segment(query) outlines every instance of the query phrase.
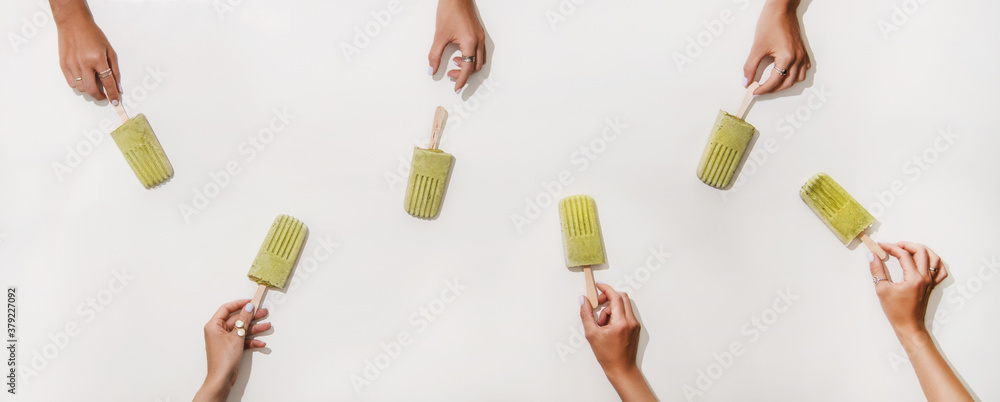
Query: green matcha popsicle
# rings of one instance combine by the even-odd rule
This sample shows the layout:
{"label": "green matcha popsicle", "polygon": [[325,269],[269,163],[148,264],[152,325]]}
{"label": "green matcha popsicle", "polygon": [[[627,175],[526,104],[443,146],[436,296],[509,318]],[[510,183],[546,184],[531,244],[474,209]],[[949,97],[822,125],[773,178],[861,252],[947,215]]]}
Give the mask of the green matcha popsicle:
{"label": "green matcha popsicle", "polygon": [[730,185],[737,168],[743,157],[755,130],[753,126],[742,119],[720,110],[707,145],[702,156],[697,172],[698,177],[705,183],[716,188],[724,188]]}
{"label": "green matcha popsicle", "polygon": [[593,307],[597,307],[597,292],[591,266],[602,264],[606,262],[595,200],[587,195],[574,195],[562,199],[559,204],[560,220],[566,266],[569,268],[582,266],[587,284],[588,297]]}
{"label": "green matcha popsicle", "polygon": [[111,136],[122,153],[136,176],[147,189],[153,188],[171,178],[173,174],[173,169],[163,150],[148,121],[144,115],[140,113],[126,121],[111,133]]}
{"label": "green matcha popsicle", "polygon": [[277,288],[283,288],[294,265],[307,234],[307,227],[300,221],[288,215],[279,215],[274,221],[254,261],[248,274],[249,278],[259,284]]}
{"label": "green matcha popsicle", "polygon": [[447,117],[447,113],[444,108],[439,106],[435,113],[431,142],[427,150],[415,146],[411,164],[409,178],[405,195],[404,206],[406,212],[415,217],[427,219],[435,217],[439,212],[453,157],[437,148],[442,127]]}
{"label": "green matcha popsicle", "polygon": [[885,252],[863,231],[875,222],[875,218],[843,188],[826,173],[818,173],[803,185],[800,191],[800,197],[827,226],[845,246],[850,244],[855,237],[859,238],[870,250],[881,258],[885,259]]}

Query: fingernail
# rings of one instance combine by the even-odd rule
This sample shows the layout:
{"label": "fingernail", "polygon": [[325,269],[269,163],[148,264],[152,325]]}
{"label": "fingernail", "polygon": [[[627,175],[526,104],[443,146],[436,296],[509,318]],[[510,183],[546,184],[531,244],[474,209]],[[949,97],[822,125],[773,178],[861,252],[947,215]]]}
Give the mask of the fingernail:
{"label": "fingernail", "polygon": [[118,106],[119,102],[118,100],[112,100],[111,103],[112,106]]}
{"label": "fingernail", "polygon": [[117,85],[119,92],[120,93],[124,92],[120,83],[117,84]]}
{"label": "fingernail", "polygon": [[451,64],[455,67],[460,67],[460,66],[457,62],[453,61],[452,62]]}
{"label": "fingernail", "polygon": [[875,258],[875,255],[870,251],[868,251],[867,254],[867,259],[869,263],[873,262]]}
{"label": "fingernail", "polygon": [[252,312],[254,308],[255,307],[251,304],[253,303],[247,303],[244,308],[244,311],[248,312]]}
{"label": "fingernail", "polygon": [[464,90],[464,87],[463,87],[461,88],[460,88],[454,93],[459,94]]}
{"label": "fingernail", "polygon": [[596,281],[597,284],[606,285],[607,285],[607,284],[601,281]]}
{"label": "fingernail", "polygon": [[747,87],[748,83],[748,79],[745,77],[743,77],[742,81],[742,85],[743,87]]}
{"label": "fingernail", "polygon": [[428,75],[432,75],[434,74],[434,70],[432,66],[429,66],[428,69]]}
{"label": "fingernail", "polygon": [[584,296],[580,295],[582,296],[579,296],[579,302],[581,306],[585,303],[586,300]]}

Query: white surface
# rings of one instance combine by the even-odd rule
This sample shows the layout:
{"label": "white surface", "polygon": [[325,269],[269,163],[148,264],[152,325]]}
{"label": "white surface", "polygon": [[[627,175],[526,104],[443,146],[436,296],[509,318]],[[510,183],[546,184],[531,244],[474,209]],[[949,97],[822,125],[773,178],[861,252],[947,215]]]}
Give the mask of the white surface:
{"label": "white surface", "polygon": [[[481,2],[480,11],[493,42],[489,80],[464,107],[474,111],[446,126],[443,148],[457,157],[442,215],[434,222],[412,219],[402,209],[403,190],[385,181],[429,134],[434,107],[440,103],[459,116],[450,83],[426,77],[426,56],[433,30],[434,1],[409,2],[350,64],[339,50],[387,2],[244,2],[220,19],[210,2],[93,2],[94,15],[120,55],[125,90],[134,92],[152,67],[167,74],[130,113],[146,113],[176,170],[176,178],[160,189],[144,191],[108,136],[59,182],[51,166],[85,138],[83,132],[116,117],[112,109],[85,101],[66,88],[58,68],[56,33],[51,21],[15,53],[9,42],[0,46],[0,76],[6,77],[0,101],[0,234],[2,282],[20,287],[20,365],[25,368],[69,322],[82,328],[34,378],[21,378],[18,400],[189,400],[205,376],[202,326],[221,303],[254,294],[245,274],[275,214],[288,213],[305,221],[311,230],[304,258],[329,237],[340,246],[302,279],[271,312],[270,353],[246,354],[237,391],[246,401],[373,400],[610,400],[616,397],[586,344],[561,359],[556,346],[574,344],[584,277],[563,267],[556,207],[549,206],[519,233],[511,219],[566,169],[573,179],[557,196],[588,192],[598,201],[610,264],[597,279],[615,285],[647,262],[650,246],[671,253],[665,264],[631,292],[643,324],[642,370],[661,399],[676,401],[734,340],[746,349],[698,400],[866,401],[922,399],[918,381],[905,361],[895,369],[889,357],[903,352],[878,307],[862,250],[845,249],[800,200],[797,191],[809,176],[825,170],[868,207],[898,179],[905,188],[880,215],[879,241],[913,240],[929,244],[950,263],[953,278],[936,291],[936,310],[950,312],[948,323],[937,325],[937,341],[959,373],[982,400],[1000,400],[995,361],[1000,360],[997,280],[977,280],[983,258],[997,260],[1000,225],[996,122],[998,78],[996,3],[926,2],[886,39],[877,28],[903,1],[814,2],[803,15],[814,68],[807,81],[781,96],[759,98],[747,117],[761,132],[754,152],[775,141],[765,163],[742,170],[743,183],[726,194],[703,185],[693,174],[717,110],[739,106],[741,72],[762,2],[696,2],[584,2],[553,31],[545,17],[558,1]],[[736,20],[682,73],[671,57],[727,7]],[[242,169],[200,215],[186,223],[178,209],[232,160]],[[359,396],[349,382],[402,330],[413,340]],[[276,107],[296,117],[252,162],[239,152],[240,144],[267,126]],[[740,330],[751,317],[765,315],[780,289],[799,297],[756,342]],[[410,316],[433,302],[455,277],[466,288],[424,332]],[[959,137],[918,179],[906,166],[949,127]],[[628,126],[585,170],[576,151],[599,136],[609,118]],[[7,34],[42,9],[35,1],[0,2],[0,24]],[[787,139],[779,121],[823,89],[832,95]],[[133,277],[101,312],[91,313],[85,299],[104,296],[118,269]],[[964,303],[959,287],[982,288]]]}

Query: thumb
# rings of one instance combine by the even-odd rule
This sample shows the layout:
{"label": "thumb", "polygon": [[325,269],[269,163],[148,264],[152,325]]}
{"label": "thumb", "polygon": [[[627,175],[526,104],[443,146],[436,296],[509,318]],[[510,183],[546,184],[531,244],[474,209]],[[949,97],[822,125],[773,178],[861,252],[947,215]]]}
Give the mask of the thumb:
{"label": "thumb", "polygon": [[873,277],[878,278],[889,279],[885,270],[885,267],[882,260],[876,257],[872,252],[868,251],[867,253],[867,258],[869,262],[870,267],[870,271]]}
{"label": "thumb", "polygon": [[232,332],[234,334],[242,340],[246,336],[250,329],[253,316],[254,307],[252,303],[248,301],[239,314],[237,320],[234,325]]}
{"label": "thumb", "polygon": [[580,313],[581,319],[583,323],[585,334],[590,334],[597,330],[598,326],[590,302],[584,296],[580,296]]}
{"label": "thumb", "polygon": [[750,54],[743,68],[744,73],[744,77],[746,81],[744,85],[745,86],[754,81],[761,62],[764,58],[766,54],[755,49],[752,49]]}

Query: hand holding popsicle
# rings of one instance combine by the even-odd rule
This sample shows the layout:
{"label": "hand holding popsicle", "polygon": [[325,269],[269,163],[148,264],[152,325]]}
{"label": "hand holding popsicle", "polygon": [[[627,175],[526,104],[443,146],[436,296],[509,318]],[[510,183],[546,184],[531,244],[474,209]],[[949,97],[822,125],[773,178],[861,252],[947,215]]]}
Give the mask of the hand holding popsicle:
{"label": "hand holding popsicle", "polygon": [[224,304],[204,327],[207,362],[207,374],[204,382],[194,398],[195,402],[210,401],[225,401],[237,378],[239,365],[244,350],[266,347],[266,342],[255,339],[245,339],[249,335],[255,335],[271,328],[271,323],[259,323],[251,325],[251,321],[264,318],[268,313],[267,309],[259,309],[254,315],[252,306],[246,298]]}
{"label": "hand holding popsicle", "polygon": [[893,283],[889,278],[883,262],[869,252],[868,257],[871,274],[875,283],[875,290],[883,310],[909,358],[928,401],[973,401],[972,397],[937,348],[925,324],[928,304],[932,290],[948,276],[947,269],[942,260],[934,251],[924,245],[907,242],[900,242],[895,244],[881,243],[880,247],[897,259],[903,270],[903,281]]}
{"label": "hand holding popsicle", "polygon": [[79,92],[87,93],[96,100],[110,99],[113,105],[118,105],[120,100],[120,74],[117,61],[117,55],[102,31],[96,24],[85,0],[50,0],[50,4],[57,27],[59,44],[60,66],[68,85]]}
{"label": "hand holding popsicle", "polygon": [[637,358],[640,330],[641,326],[634,314],[628,293],[620,292],[605,284],[597,284],[601,291],[598,303],[609,303],[595,320],[593,309],[581,295],[580,300],[580,315],[583,323],[585,335],[601,367],[623,401],[655,401],[656,398],[637,365]]}

